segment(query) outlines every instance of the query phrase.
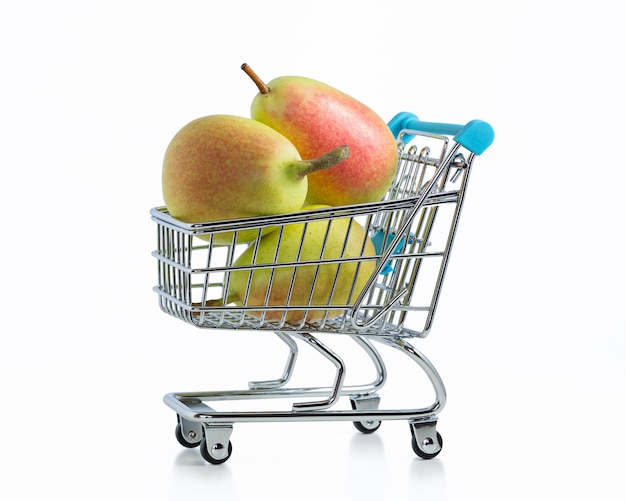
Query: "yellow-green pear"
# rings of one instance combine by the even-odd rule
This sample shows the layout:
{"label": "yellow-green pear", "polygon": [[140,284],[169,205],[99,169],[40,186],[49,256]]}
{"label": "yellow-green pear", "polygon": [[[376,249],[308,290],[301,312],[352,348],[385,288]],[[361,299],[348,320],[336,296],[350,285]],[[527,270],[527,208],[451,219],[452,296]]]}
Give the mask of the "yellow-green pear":
{"label": "yellow-green pear", "polygon": [[[341,314],[344,310],[331,308],[340,305],[346,306],[355,301],[376,267],[375,259],[358,259],[340,263],[317,264],[236,271],[230,273],[227,303],[234,303],[239,306],[257,307],[290,305],[299,309],[291,310],[278,309],[268,311],[264,317],[269,320],[281,320],[284,314],[286,322],[319,321],[328,313],[328,319]],[[320,260],[356,258],[376,255],[373,243],[359,223],[349,217],[331,220],[313,220],[307,223],[285,225],[282,231],[275,231],[264,236],[257,242],[253,242],[235,262],[234,266],[248,266],[255,264],[291,263]],[[305,310],[308,304],[315,306],[324,306],[323,310]],[[306,206],[303,211],[326,207],[325,205]],[[251,314],[257,316],[262,314],[262,310],[251,310]]]}
{"label": "yellow-green pear", "polygon": [[[210,115],[193,120],[177,132],[170,142],[165,153],[162,172],[162,187],[165,204],[171,215],[184,222],[192,223],[271,215],[299,211],[303,206],[307,192],[307,175],[314,171],[331,167],[347,158],[350,149],[343,146],[310,160],[304,161],[295,146],[286,138],[271,127],[249,118],[230,115]],[[257,230],[245,230],[238,233],[238,242],[250,241],[258,236]],[[231,243],[233,236],[231,232],[215,233],[214,243]]]}

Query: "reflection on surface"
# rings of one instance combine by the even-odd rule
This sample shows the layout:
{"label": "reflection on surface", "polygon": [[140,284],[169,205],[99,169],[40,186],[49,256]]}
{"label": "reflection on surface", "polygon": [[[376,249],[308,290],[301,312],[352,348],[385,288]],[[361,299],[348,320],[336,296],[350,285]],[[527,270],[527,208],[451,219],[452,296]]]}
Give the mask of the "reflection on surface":
{"label": "reflection on surface", "polygon": [[384,443],[380,436],[375,432],[371,434],[366,434],[355,432],[350,441],[349,446],[350,453],[351,453],[357,456],[365,455],[380,456],[384,453]]}
{"label": "reflection on surface", "polygon": [[445,492],[448,488],[443,460],[439,456],[429,460],[425,460],[416,456],[409,464],[408,473],[407,489],[414,492],[418,491],[430,496],[430,493],[440,493]]}
{"label": "reflection on surface", "polygon": [[182,449],[180,453],[176,456],[175,461],[176,466],[208,466],[208,464],[202,457],[197,447],[193,449]]}
{"label": "reflection on surface", "polygon": [[192,449],[184,449],[179,452],[175,459],[174,466],[174,476],[183,479],[187,482],[194,479],[210,482],[213,488],[220,490],[224,488],[228,490],[232,487],[232,474],[231,469],[228,464],[212,465],[205,461],[202,457],[198,448]]}
{"label": "reflection on surface", "polygon": [[426,479],[430,480],[434,479],[441,480],[445,477],[445,469],[441,458],[437,457],[432,459],[426,460],[420,458],[416,456],[414,460],[410,464],[410,471],[411,477],[419,480]]}

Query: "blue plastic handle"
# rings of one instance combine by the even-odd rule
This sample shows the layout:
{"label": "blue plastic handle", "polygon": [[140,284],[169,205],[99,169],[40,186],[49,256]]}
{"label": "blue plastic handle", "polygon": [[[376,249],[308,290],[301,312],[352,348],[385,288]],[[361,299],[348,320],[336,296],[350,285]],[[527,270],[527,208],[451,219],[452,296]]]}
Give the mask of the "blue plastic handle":
{"label": "blue plastic handle", "polygon": [[408,112],[400,112],[389,121],[388,125],[395,137],[404,129],[408,129],[441,135],[448,135],[453,136],[456,141],[473,153],[480,155],[491,145],[494,139],[494,132],[492,127],[488,123],[481,120],[473,120],[464,125],[459,125],[443,123],[427,122],[422,122],[415,114]]}

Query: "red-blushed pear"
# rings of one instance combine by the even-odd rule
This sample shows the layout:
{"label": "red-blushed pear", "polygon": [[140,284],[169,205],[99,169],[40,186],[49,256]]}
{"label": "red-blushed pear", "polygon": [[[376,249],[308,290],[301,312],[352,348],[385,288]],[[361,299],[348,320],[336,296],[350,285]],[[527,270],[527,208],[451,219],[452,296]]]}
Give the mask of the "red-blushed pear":
{"label": "red-blushed pear", "polygon": [[[312,220],[306,223],[287,224],[279,231],[273,231],[254,242],[235,260],[234,267],[247,267],[253,265],[273,265],[279,263],[313,262],[321,260],[336,261],[320,264],[307,264],[295,266],[272,266],[253,270],[231,271],[227,298],[225,303],[248,307],[260,307],[259,311],[251,309],[247,312],[255,316],[262,316],[268,320],[283,320],[287,322],[316,321],[340,315],[345,309],[336,309],[340,305],[346,306],[354,302],[363,289],[376,267],[376,252],[372,242],[361,225],[350,217],[330,220]],[[210,300],[207,306],[223,306],[224,300]],[[325,208],[329,206],[318,205],[303,207],[303,211]],[[308,304],[322,309],[306,310]],[[280,308],[262,311],[269,306]],[[289,306],[294,309],[287,310],[281,307]],[[338,265],[337,260],[346,260]],[[367,255],[373,259],[364,259]]]}
{"label": "red-blushed pear", "polygon": [[[307,175],[317,170],[330,168],[349,156],[349,148],[341,146],[311,160],[304,161],[295,146],[275,129],[249,118],[230,115],[210,115],[193,120],[177,132],[166,149],[162,171],[162,190],[165,204],[171,215],[184,222],[211,222],[231,219],[281,214],[298,211],[302,208],[307,192]],[[257,230],[245,230],[238,233],[238,242],[253,240],[258,236]],[[232,243],[233,233],[215,233],[214,243]]]}
{"label": "red-blushed pear", "polygon": [[324,83],[308,78],[296,76],[281,76],[265,84],[248,65],[244,64],[242,68],[252,79],[260,90],[251,103],[251,117],[270,126],[284,135],[294,144],[302,156],[313,158],[339,145],[348,145],[350,149],[350,158],[334,169],[309,175],[309,188],[306,204],[346,205],[379,201],[383,198],[395,176],[398,160],[397,143],[387,124],[369,107],[347,94]]}

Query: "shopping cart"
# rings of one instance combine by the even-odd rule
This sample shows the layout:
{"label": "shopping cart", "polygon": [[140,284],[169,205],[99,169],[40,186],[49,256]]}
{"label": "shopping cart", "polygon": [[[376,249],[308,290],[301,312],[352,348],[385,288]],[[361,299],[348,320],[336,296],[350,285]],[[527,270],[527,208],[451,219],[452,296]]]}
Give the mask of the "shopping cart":
{"label": "shopping cart", "polygon": [[[281,377],[274,380],[250,382],[247,389],[235,390],[167,393],[163,401],[177,414],[176,438],[185,447],[200,447],[202,457],[211,464],[221,464],[231,456],[232,446],[230,439],[234,422],[317,421],[351,421],[362,434],[375,432],[383,420],[408,420],[414,453],[427,460],[436,456],[442,448],[442,437],[436,429],[437,419],[447,400],[443,381],[432,363],[407,340],[426,337],[431,330],[475,155],[479,155],[493,142],[493,130],[488,123],[475,119],[463,126],[420,121],[413,113],[401,112],[388,123],[398,140],[398,174],[381,202],[326,208],[273,216],[188,224],[169,215],[165,207],[152,208],[151,217],[157,224],[157,250],[152,253],[158,263],[158,285],[154,287],[163,311],[198,328],[270,331],[287,345],[288,357]],[[424,408],[379,410],[380,392],[387,378],[387,369],[375,343],[399,350],[417,364],[434,389],[435,401]],[[319,339],[316,334],[341,334],[349,336],[372,362],[376,376],[372,382],[359,385],[345,385],[346,363]],[[288,384],[296,366],[299,343],[313,348],[331,362],[336,371],[331,386],[292,387]],[[259,243],[266,233],[273,235],[275,250],[286,244],[287,234],[307,236],[307,228],[318,227],[316,256],[303,252],[302,242],[294,244],[298,252],[286,260],[276,251],[272,258],[263,260]],[[233,401],[246,405],[247,401],[273,398],[287,405],[254,410],[226,409],[218,411],[206,403]],[[366,237],[345,228],[339,254],[331,252],[331,228],[349,221],[363,227]],[[237,237],[243,231],[256,230],[258,237],[250,244],[239,244]],[[284,297],[277,302],[271,291],[281,283]],[[325,287],[326,301],[320,301],[315,287]],[[298,273],[308,274],[309,282],[298,281]],[[265,293],[253,292],[264,279]],[[246,250],[252,257],[242,263],[241,256]],[[222,234],[227,234],[232,244],[216,243],[225,241]],[[357,247],[361,251],[350,254],[345,249]],[[233,301],[233,290],[238,287],[238,297]],[[255,283],[255,273],[263,279]]]}

